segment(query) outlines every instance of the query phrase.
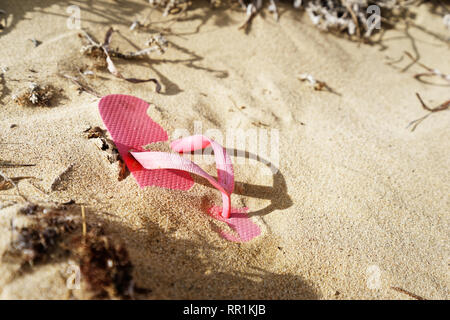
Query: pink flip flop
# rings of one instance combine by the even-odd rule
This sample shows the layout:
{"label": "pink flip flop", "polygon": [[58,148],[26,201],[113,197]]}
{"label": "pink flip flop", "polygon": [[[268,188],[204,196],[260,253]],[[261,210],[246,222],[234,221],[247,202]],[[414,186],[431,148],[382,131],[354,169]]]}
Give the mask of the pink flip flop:
{"label": "pink flip flop", "polygon": [[170,146],[174,151],[179,153],[195,151],[211,146],[214,152],[218,177],[217,181],[193,162],[175,153],[147,151],[141,147],[153,142],[168,141],[167,133],[147,115],[148,103],[136,97],[124,95],[109,95],[102,98],[99,103],[100,114],[122,158],[141,188],[148,186],[158,186],[172,189],[189,190],[194,183],[189,173],[198,175],[206,179],[217,189],[222,193],[223,206],[210,208],[209,213],[218,220],[226,222],[239,236],[230,235],[222,232],[223,237],[232,241],[249,241],[260,234],[260,228],[250,220],[246,214],[247,208],[235,209],[231,208],[231,195],[234,189],[234,173],[231,160],[226,151],[221,145],[206,136],[196,135],[187,137],[173,141]]}

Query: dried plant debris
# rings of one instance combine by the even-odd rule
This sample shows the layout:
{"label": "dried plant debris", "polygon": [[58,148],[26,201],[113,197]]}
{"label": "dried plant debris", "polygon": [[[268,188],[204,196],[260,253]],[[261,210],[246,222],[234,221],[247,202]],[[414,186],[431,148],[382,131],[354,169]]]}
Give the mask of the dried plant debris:
{"label": "dried plant debris", "polygon": [[[355,35],[359,38],[367,38],[371,36],[375,29],[379,29],[382,17],[391,15],[395,10],[399,11],[398,16],[404,16],[408,6],[420,2],[417,0],[292,0],[293,7],[297,9],[303,7],[309,16],[314,25],[323,30],[331,31],[346,32],[351,36]],[[237,0],[247,14],[247,18],[243,25],[239,29],[247,29],[254,17],[263,10],[263,8],[267,3],[267,9],[273,16],[276,21],[279,17],[276,0]],[[374,13],[380,13],[376,15],[371,15]]]}
{"label": "dried plant debris", "polygon": [[[137,288],[133,280],[133,267],[126,247],[119,243],[111,237],[106,235],[101,223],[92,219],[90,223],[86,222],[85,215],[80,215],[77,205],[60,205],[56,207],[43,206],[33,203],[28,203],[18,211],[18,217],[11,221],[11,239],[7,251],[3,254],[2,262],[20,264],[19,275],[25,272],[32,272],[34,267],[41,264],[50,263],[58,261],[69,261],[79,266],[81,273],[80,278],[82,282],[83,296],[96,299],[123,299],[136,298],[135,293],[148,293],[152,290]],[[16,221],[20,219],[28,222],[23,226],[18,227]]]}
{"label": "dried plant debris", "polygon": [[35,38],[32,38],[28,40],[31,41],[33,43],[34,47],[37,47],[42,44],[42,41],[40,41]]}
{"label": "dried plant debris", "polygon": [[153,82],[156,86],[156,92],[161,92],[161,86],[157,79],[153,78],[147,79],[143,79],[124,77],[121,72],[117,69],[112,59],[113,58],[129,59],[145,55],[151,52],[158,51],[162,54],[167,46],[167,42],[162,35],[156,36],[148,43],[152,46],[137,52],[124,54],[110,47],[112,35],[114,31],[113,28],[109,28],[106,33],[103,45],[97,42],[85,31],[83,31],[84,38],[87,40],[88,44],[82,47],[81,52],[97,61],[95,66],[98,68],[105,68],[116,77],[132,83]]}
{"label": "dried plant debris", "polygon": [[0,174],[0,191],[7,190],[15,188],[15,186],[20,180],[25,179],[34,178],[29,176],[17,177],[13,177],[9,178],[5,176],[2,174]]}
{"label": "dried plant debris", "polygon": [[97,92],[97,91],[87,84],[86,85],[85,81],[81,80],[77,77],[66,74],[59,74],[63,77],[69,80],[73,83],[78,87],[78,92],[80,93],[85,92],[90,94],[96,97],[101,98],[102,96],[101,94]]}
{"label": "dried plant debris", "polygon": [[20,167],[24,167],[35,166],[35,164],[29,164],[17,163],[13,163],[9,161],[0,161],[0,168],[3,167],[9,168]]}
{"label": "dried plant debris", "polygon": [[104,138],[105,136],[105,130],[101,129],[101,128],[97,126],[95,127],[90,127],[85,130],[86,136],[88,139],[97,138]]}
{"label": "dried plant debris", "polygon": [[3,257],[3,261],[8,262],[18,262],[21,266],[22,270],[40,263],[46,263],[68,254],[67,250],[62,243],[66,235],[72,233],[76,228],[76,216],[66,214],[65,210],[60,208],[46,208],[33,204],[29,203],[18,212],[21,214],[31,217],[32,221],[26,226],[20,227],[16,227],[12,220],[12,237],[9,250],[6,251]]}
{"label": "dried plant debris", "polygon": [[450,74],[445,74],[436,69],[431,68],[419,62],[413,57],[411,53],[404,51],[405,55],[409,57],[414,63],[416,63],[426,70],[428,72],[415,74],[414,77],[415,78],[419,81],[428,84],[435,84],[428,81],[421,79],[424,77],[437,77],[441,78],[446,81],[450,84]]}
{"label": "dried plant debris", "polygon": [[[5,19],[6,13],[7,12],[1,9],[0,10],[0,31],[4,29],[6,25],[6,17]],[[4,22],[5,24],[3,24],[3,20]]]}
{"label": "dried plant debris", "polygon": [[416,93],[416,95],[420,102],[423,108],[424,109],[428,111],[429,113],[424,116],[420,118],[410,122],[407,127],[407,128],[411,126],[411,131],[414,131],[418,125],[430,115],[434,113],[442,111],[447,110],[450,108],[450,100],[448,100],[442,103],[436,107],[434,108],[429,108],[422,99],[418,93]]}
{"label": "dried plant debris", "polygon": [[106,135],[106,130],[102,129],[99,127],[88,127],[84,132],[86,139],[97,139],[96,144],[99,149],[107,152],[108,156],[107,157],[110,163],[114,163],[114,162],[118,161],[120,156],[118,151],[112,140],[108,139]]}
{"label": "dried plant debris", "polygon": [[37,106],[46,107],[51,106],[52,100],[55,96],[57,90],[51,85],[42,85],[32,82],[29,86],[24,92],[18,95],[13,95],[13,100],[17,103],[22,106]]}
{"label": "dried plant debris", "polygon": [[259,11],[261,10],[262,6],[262,1],[260,0],[256,0],[252,1],[246,5],[244,4],[246,12],[247,17],[243,24],[238,28],[243,30],[248,31],[249,28],[252,21]]}
{"label": "dried plant debris", "polygon": [[[426,1],[420,0],[288,0],[292,5],[294,9],[301,9],[305,10],[313,24],[320,29],[330,32],[341,33],[347,33],[351,38],[362,39],[369,39],[379,29],[381,29],[381,23],[392,25],[396,22],[406,19],[409,15],[409,8],[415,5],[419,5]],[[254,17],[266,10],[271,13],[275,20],[279,20],[278,0],[232,0],[228,1],[216,0],[210,0],[211,7],[217,7],[221,5],[234,8],[238,7],[242,10],[246,12],[246,19],[238,28],[247,31]],[[151,5],[163,8],[163,17],[172,14],[177,14],[186,11],[192,1],[184,0],[148,0]],[[450,29],[450,16],[444,4],[439,2],[439,3],[446,12],[443,16],[443,23]],[[130,28],[133,29],[143,24],[138,21],[134,21]]]}
{"label": "dried plant debris", "polygon": [[324,90],[335,94],[340,95],[323,81],[318,80],[313,76],[310,74],[300,74],[298,78],[299,80],[304,82],[305,81],[317,91],[322,91]]}
{"label": "dried plant debris", "polygon": [[88,289],[92,294],[94,299],[106,299],[118,297],[121,298],[134,298],[134,284],[132,274],[133,266],[130,260],[128,252],[124,246],[116,243],[109,237],[98,232],[98,230],[93,230],[77,241],[78,245],[74,252],[78,259],[82,276],[87,285]]}
{"label": "dried plant debris", "polygon": [[407,295],[417,300],[428,300],[424,298],[408,291],[399,287],[392,287],[390,288],[396,291]]}
{"label": "dried plant debris", "polygon": [[[192,1],[188,0],[149,0],[149,4],[153,6],[156,6],[164,8],[163,15],[164,16],[166,16],[170,14],[178,14],[186,10],[192,3]],[[211,0],[211,3],[216,2],[213,0]]]}
{"label": "dried plant debris", "polygon": [[17,182],[25,178],[33,178],[31,177],[22,177],[10,178],[2,172],[0,170],[0,179],[2,186],[1,190],[7,190],[13,188],[16,190],[17,194],[16,196],[21,198],[22,200],[27,201],[28,201],[27,197],[23,194],[22,194],[20,190]]}
{"label": "dried plant debris", "polygon": [[125,163],[121,157],[113,141],[107,138],[106,134],[106,130],[99,127],[88,127],[84,132],[86,139],[98,139],[97,147],[101,150],[107,152],[107,157],[110,163],[118,162],[119,168],[118,181],[124,180],[130,173]]}

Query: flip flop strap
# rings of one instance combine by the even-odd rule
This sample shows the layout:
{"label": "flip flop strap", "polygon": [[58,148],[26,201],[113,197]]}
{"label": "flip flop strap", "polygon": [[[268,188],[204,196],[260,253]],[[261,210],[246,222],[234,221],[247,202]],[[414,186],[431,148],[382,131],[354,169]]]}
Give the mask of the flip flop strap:
{"label": "flip flop strap", "polygon": [[177,154],[162,152],[130,152],[137,161],[146,169],[174,169],[183,171],[198,175],[206,179],[216,188],[222,193],[223,206],[222,211],[222,217],[227,219],[230,218],[231,206],[231,201],[230,196],[234,189],[234,173],[232,164],[230,158],[223,147],[213,140],[205,136],[199,135],[196,135],[176,140],[171,143],[171,148],[177,152],[189,152],[204,148],[211,146],[214,152],[218,177],[217,181],[210,175],[193,162]]}

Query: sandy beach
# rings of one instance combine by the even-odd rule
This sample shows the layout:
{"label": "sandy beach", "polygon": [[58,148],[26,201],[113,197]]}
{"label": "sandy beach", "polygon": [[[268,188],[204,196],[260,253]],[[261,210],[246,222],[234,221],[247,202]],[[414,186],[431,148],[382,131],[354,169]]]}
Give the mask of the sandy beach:
{"label": "sandy beach", "polygon": [[[144,299],[415,299],[402,290],[427,299],[449,299],[450,111],[434,112],[412,130],[408,123],[426,115],[416,93],[432,108],[450,98],[449,82],[432,79],[429,85],[413,77],[425,70],[406,55],[405,50],[423,64],[450,75],[450,31],[427,3],[414,9],[414,24],[392,27],[382,24],[383,31],[374,35],[371,45],[319,30],[304,12],[293,10],[289,4],[279,4],[279,22],[267,14],[256,15],[247,31],[238,29],[246,19],[241,9],[211,8],[207,1],[195,1],[187,11],[165,17],[145,1],[79,1],[0,1],[9,18],[0,35],[0,157],[0,172],[10,178],[16,177],[17,188],[0,189],[0,255],[9,250],[15,227],[27,219],[19,211],[26,204],[19,192],[29,201],[45,206],[66,203],[69,212],[79,216],[83,205],[89,225],[101,223],[107,236],[123,245],[133,266],[133,283],[144,291],[138,297]],[[223,136],[236,131],[267,133],[276,132],[279,143],[269,143],[274,152],[266,157],[275,170],[262,160],[233,158],[236,186],[231,198],[232,207],[248,207],[249,217],[261,230],[261,234],[248,242],[231,242],[220,236],[220,230],[230,230],[227,225],[205,213],[210,205],[221,205],[221,193],[199,178],[189,191],[165,189],[153,185],[141,189],[132,175],[118,181],[120,168],[101,147],[101,138],[86,138],[86,129],[97,127],[106,129],[98,109],[99,98],[81,89],[62,74],[80,77],[78,70],[94,70],[83,79],[98,95],[123,94],[135,96],[151,104],[147,114],[167,131],[170,142],[178,130]],[[73,258],[49,259],[20,272],[20,262],[0,262],[0,299],[49,299],[90,298],[88,290],[67,288],[67,269]],[[80,7],[81,28],[101,42],[110,26],[115,30],[110,45],[126,53],[143,49],[151,36],[160,33],[167,39],[167,51],[133,59],[115,59],[116,66],[125,77],[156,78],[163,88],[157,93],[153,82],[131,83],[115,77],[105,69],[93,69],[92,59],[79,52],[85,42],[78,29],[70,29],[68,6]],[[32,83],[55,87],[50,106],[28,106],[17,104],[17,97]],[[316,90],[306,81],[298,80],[302,73],[324,82],[332,90]],[[261,155],[262,142],[245,144],[246,153]],[[213,162],[199,164],[211,175],[218,176]],[[148,27],[129,30],[134,20],[146,20]],[[226,138],[220,143],[231,150],[235,149]]]}

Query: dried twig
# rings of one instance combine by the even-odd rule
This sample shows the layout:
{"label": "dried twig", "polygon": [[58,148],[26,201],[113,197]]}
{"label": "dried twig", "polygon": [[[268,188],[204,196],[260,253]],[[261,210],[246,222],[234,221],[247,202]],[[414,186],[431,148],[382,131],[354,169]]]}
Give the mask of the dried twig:
{"label": "dried twig", "polygon": [[411,53],[404,51],[405,55],[406,55],[414,62],[418,64],[423,68],[429,72],[423,73],[419,73],[413,76],[416,78],[416,79],[424,83],[431,84],[433,84],[429,82],[421,79],[423,77],[437,76],[445,80],[450,83],[450,74],[445,74],[436,69],[431,68],[419,62],[418,61],[417,59],[413,57]]}
{"label": "dried twig", "polygon": [[0,161],[0,167],[12,168],[15,167],[24,167],[35,166],[35,164],[28,164],[12,163],[8,161]]}
{"label": "dried twig", "polygon": [[414,131],[418,125],[430,115],[433,113],[446,110],[450,108],[450,100],[446,101],[434,108],[429,108],[424,102],[418,93],[416,93],[416,95],[420,102],[424,110],[426,110],[430,112],[424,116],[420,118],[410,122],[406,128],[412,126],[411,131]]}
{"label": "dried twig", "polygon": [[100,98],[103,96],[89,86],[84,84],[76,77],[71,76],[66,74],[59,74],[63,77],[70,80],[72,82],[79,87],[78,88],[79,92],[83,91],[90,94]]}
{"label": "dried twig", "polygon": [[117,51],[110,49],[110,44],[112,36],[114,30],[111,26],[105,34],[105,38],[103,44],[97,43],[87,32],[83,30],[85,38],[87,39],[90,44],[86,47],[81,49],[86,53],[90,49],[92,53],[95,50],[101,49],[104,55],[105,60],[108,71],[116,77],[127,81],[133,83],[153,82],[156,86],[155,90],[159,93],[161,90],[161,86],[157,79],[153,78],[148,79],[128,78],[123,76],[116,67],[111,57],[128,58],[140,56],[156,50],[151,48],[142,50],[135,53],[127,54],[123,54]]}
{"label": "dried twig", "polygon": [[0,171],[0,177],[2,177],[4,181],[6,181],[12,185],[16,190],[18,195],[25,201],[28,201],[28,199],[21,193],[19,188],[17,184],[10,178]]}
{"label": "dried twig", "polygon": [[262,7],[262,1],[260,0],[256,0],[249,4],[248,4],[246,8],[247,18],[245,21],[238,29],[241,30],[247,31],[252,21]]}
{"label": "dried twig", "polygon": [[422,297],[412,293],[406,290],[399,287],[392,287],[390,288],[396,291],[407,295],[415,299],[420,300],[428,300]]}

